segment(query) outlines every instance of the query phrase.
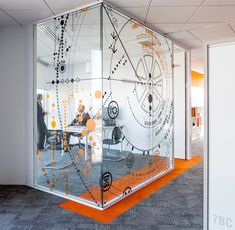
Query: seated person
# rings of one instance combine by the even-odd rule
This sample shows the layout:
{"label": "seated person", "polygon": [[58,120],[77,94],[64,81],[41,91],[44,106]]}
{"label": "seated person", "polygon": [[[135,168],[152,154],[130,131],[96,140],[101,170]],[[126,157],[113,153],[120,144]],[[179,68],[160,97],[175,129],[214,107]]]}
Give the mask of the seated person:
{"label": "seated person", "polygon": [[[90,115],[89,114],[85,112],[85,106],[83,105],[78,107],[78,113],[74,119],[69,126],[85,126],[87,121],[90,119]],[[71,132],[66,132],[66,137],[67,145],[69,145],[71,135],[73,136],[80,137],[82,136],[81,133]]]}
{"label": "seated person", "polygon": [[89,114],[85,112],[85,106],[83,105],[81,106],[79,106],[78,111],[78,113],[74,119],[69,126],[78,126],[80,125],[83,126],[81,125],[85,126],[87,121],[90,119],[90,115]]}

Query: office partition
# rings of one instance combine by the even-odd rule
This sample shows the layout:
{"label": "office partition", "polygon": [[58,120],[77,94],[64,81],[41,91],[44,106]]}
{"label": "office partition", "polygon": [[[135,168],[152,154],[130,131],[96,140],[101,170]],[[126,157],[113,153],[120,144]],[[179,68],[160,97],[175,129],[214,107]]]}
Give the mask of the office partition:
{"label": "office partition", "polygon": [[190,85],[191,83],[190,52],[180,46],[174,45],[174,122],[174,157],[182,159],[191,159],[191,137],[192,129],[191,108],[191,89]]}
{"label": "office partition", "polygon": [[205,206],[207,214],[204,219],[208,221],[205,228],[212,230],[229,229],[234,229],[235,223],[235,215],[233,206],[235,202],[234,196],[235,192],[234,178],[235,176],[234,163],[235,157],[233,151],[234,134],[235,124],[234,120],[235,112],[233,102],[235,98],[234,87],[234,70],[235,48],[235,43],[220,43],[213,45],[209,45],[207,49],[207,97],[205,103],[207,106],[207,148],[207,158],[205,184],[206,198]]}
{"label": "office partition", "polygon": [[97,4],[58,16],[35,25],[35,62],[36,72],[35,81],[35,124],[34,128],[35,140],[34,167],[36,187],[96,208],[103,209],[126,197],[138,189],[170,171],[174,167],[173,156],[173,56],[172,41],[137,21],[121,13],[112,7],[105,4]]}

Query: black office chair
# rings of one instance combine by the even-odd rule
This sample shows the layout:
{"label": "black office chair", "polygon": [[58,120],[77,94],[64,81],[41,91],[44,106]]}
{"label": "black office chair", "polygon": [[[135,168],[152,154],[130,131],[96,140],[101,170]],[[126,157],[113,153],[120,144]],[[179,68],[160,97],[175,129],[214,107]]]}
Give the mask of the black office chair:
{"label": "black office chair", "polygon": [[103,144],[106,144],[110,146],[111,145],[115,145],[121,143],[120,138],[121,140],[122,134],[122,133],[119,127],[118,128],[117,126],[113,128],[112,133],[112,139],[105,139],[103,140]]}
{"label": "black office chair", "polygon": [[47,130],[46,140],[47,148],[47,149],[54,150],[63,150],[63,134],[62,130]]}
{"label": "black office chair", "polygon": [[[81,140],[83,137],[81,133],[74,133],[70,135],[78,138],[78,142],[73,144],[67,143],[68,145],[68,147],[73,148],[71,147],[79,146],[80,148],[84,148],[85,146],[85,144],[80,142],[82,141]],[[70,138],[69,139],[70,141]]]}
{"label": "black office chair", "polygon": [[121,147],[121,151],[117,151],[119,152],[119,155],[115,154],[111,154],[110,151],[110,146],[120,144],[122,144],[122,139],[121,141],[122,135],[121,128],[123,128],[123,126],[119,128],[117,126],[113,128],[111,137],[113,138],[111,139],[104,139],[103,142],[104,145],[108,145],[108,150],[106,155],[104,155],[103,159],[109,161],[119,161],[125,158],[124,156],[120,156],[120,152],[122,152],[122,145]]}
{"label": "black office chair", "polygon": [[[47,149],[54,150],[63,150],[63,131],[61,130],[47,130],[46,142],[47,144]],[[50,151],[48,152],[52,154],[52,156],[48,162],[46,163],[45,164],[45,168],[58,170],[63,169],[71,165],[73,163],[65,158],[66,155],[63,156],[63,153],[60,157],[57,152],[57,154],[56,155],[56,151]],[[60,153],[62,152],[60,151],[59,151]]]}

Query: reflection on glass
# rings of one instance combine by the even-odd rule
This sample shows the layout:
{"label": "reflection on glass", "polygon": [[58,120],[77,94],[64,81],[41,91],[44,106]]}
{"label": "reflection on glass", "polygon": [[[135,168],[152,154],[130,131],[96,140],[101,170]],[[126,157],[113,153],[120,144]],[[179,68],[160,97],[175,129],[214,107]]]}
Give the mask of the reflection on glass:
{"label": "reflection on glass", "polygon": [[37,119],[35,123],[37,150],[35,150],[35,185],[40,187],[68,197],[103,209],[116,201],[130,194],[148,182],[169,171],[173,167],[172,130],[173,125],[172,118],[172,45],[171,41],[105,5],[101,4],[57,17],[44,23],[37,25],[37,82],[36,86],[37,102]]}

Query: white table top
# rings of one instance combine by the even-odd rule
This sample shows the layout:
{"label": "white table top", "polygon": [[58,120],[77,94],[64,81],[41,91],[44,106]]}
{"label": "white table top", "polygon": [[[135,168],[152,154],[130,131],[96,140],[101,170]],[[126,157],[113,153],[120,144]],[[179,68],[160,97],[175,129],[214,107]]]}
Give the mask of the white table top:
{"label": "white table top", "polygon": [[65,131],[70,132],[74,132],[81,133],[85,128],[87,130],[86,126],[69,126],[65,128]]}

